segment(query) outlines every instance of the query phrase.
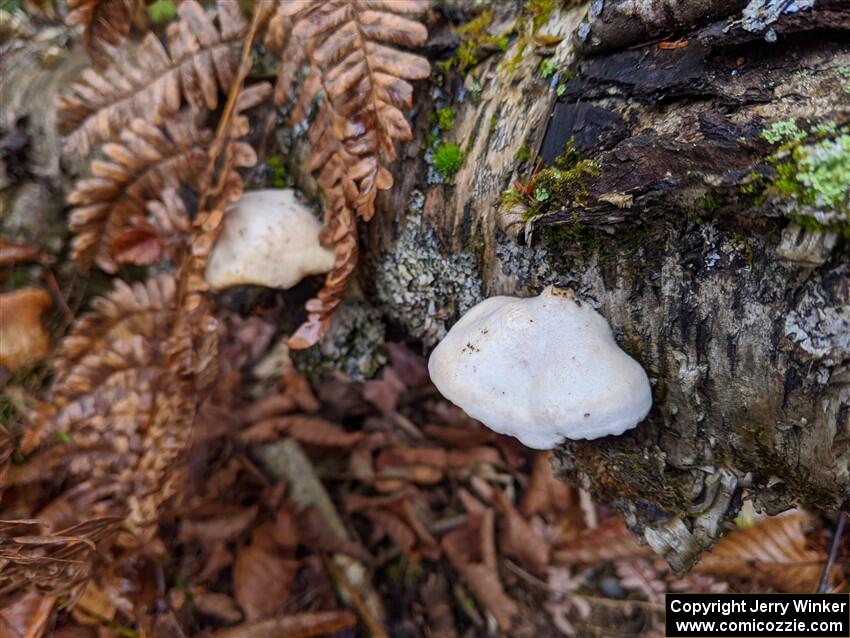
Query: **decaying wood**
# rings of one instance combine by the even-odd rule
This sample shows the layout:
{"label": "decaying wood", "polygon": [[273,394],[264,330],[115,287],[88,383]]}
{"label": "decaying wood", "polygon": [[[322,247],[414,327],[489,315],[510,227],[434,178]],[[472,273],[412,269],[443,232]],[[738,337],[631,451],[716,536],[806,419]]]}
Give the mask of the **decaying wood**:
{"label": "decaying wood", "polygon": [[[388,314],[431,344],[470,304],[492,294],[535,294],[548,283],[572,287],[608,318],[621,345],[645,366],[653,382],[655,407],[645,423],[621,437],[567,443],[558,450],[556,463],[562,474],[620,508],[630,526],[681,571],[719,538],[738,510],[745,489],[758,509],[774,514],[800,503],[828,511],[850,506],[850,436],[849,341],[850,293],[847,244],[827,230],[803,230],[788,219],[805,208],[771,195],[757,201],[747,197],[750,180],[774,174],[770,157],[777,149],[760,135],[775,122],[794,120],[803,128],[850,122],[850,105],[840,71],[850,63],[846,35],[850,22],[847,4],[826,1],[769,17],[769,3],[712,3],[604,2],[606,13],[589,19],[600,41],[591,55],[577,58],[570,45],[586,16],[586,4],[554,12],[542,32],[564,38],[552,57],[559,74],[549,84],[538,75],[540,57],[529,52],[511,70],[516,48],[486,60],[470,73],[482,90],[470,101],[472,77],[465,78],[466,100],[444,99],[438,105],[455,109],[454,128],[446,137],[463,145],[465,160],[449,185],[427,183],[421,156],[408,151],[372,240],[385,254],[372,260],[363,283]],[[571,199],[530,221],[508,213],[500,194],[533,172],[536,152],[546,168],[571,142],[581,157],[595,161],[598,173],[584,180],[582,201]],[[689,14],[664,27],[645,11],[622,42],[610,31],[616,12],[629,5],[634,11],[674,3]],[[429,128],[429,108],[423,105],[416,127],[418,149]],[[516,159],[524,145],[531,149],[531,160]],[[762,26],[750,19],[765,10]],[[414,319],[425,315],[435,326]]]}

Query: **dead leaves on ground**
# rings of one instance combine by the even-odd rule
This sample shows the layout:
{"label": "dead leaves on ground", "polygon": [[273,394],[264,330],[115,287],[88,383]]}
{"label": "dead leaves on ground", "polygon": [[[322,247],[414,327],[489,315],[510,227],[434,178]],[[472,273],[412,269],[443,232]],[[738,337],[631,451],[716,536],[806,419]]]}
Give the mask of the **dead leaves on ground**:
{"label": "dead leaves on ground", "polygon": [[803,592],[814,591],[824,567],[825,554],[810,547],[805,532],[813,523],[812,517],[802,511],[759,520],[750,527],[737,529],[720,540],[712,551],[704,557],[696,567],[695,571],[725,578],[736,578],[767,587],[773,587],[785,592]]}
{"label": "dead leaves on ground", "polygon": [[49,338],[44,321],[44,315],[53,303],[50,295],[41,289],[30,287],[11,292],[0,294],[0,364],[12,370],[16,370],[32,366],[42,360],[49,352]]}

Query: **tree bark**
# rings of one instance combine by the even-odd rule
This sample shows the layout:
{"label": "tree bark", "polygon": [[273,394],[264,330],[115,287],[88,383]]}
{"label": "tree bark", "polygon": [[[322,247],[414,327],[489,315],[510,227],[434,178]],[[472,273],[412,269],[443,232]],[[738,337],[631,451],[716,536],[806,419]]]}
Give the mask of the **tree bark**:
{"label": "tree bark", "polygon": [[[514,28],[508,50],[490,55],[465,75],[436,72],[416,95],[415,139],[400,149],[393,190],[381,197],[381,212],[364,231],[359,302],[341,310],[349,344],[340,352],[360,370],[375,370],[360,344],[380,341],[375,309],[399,332],[432,347],[464,312],[488,295],[535,295],[548,284],[571,287],[608,319],[621,346],[645,366],[653,383],[655,407],[645,422],[620,437],[566,443],[556,451],[559,471],[623,512],[629,525],[677,569],[687,569],[734,519],[745,496],[771,514],[800,504],[825,511],[850,507],[850,279],[846,209],[818,205],[810,193],[787,193],[777,186],[779,164],[790,162],[762,134],[779,121],[811,133],[801,144],[833,141],[850,119],[850,7],[835,0],[765,0],[694,3],[681,0],[594,0],[592,6],[555,1],[545,25],[533,25],[519,3],[496,3],[490,34]],[[43,40],[0,58],[0,109],[5,143],[0,174],[0,232],[36,239],[43,226],[28,214],[50,210],[49,221],[58,221],[67,184],[52,126],[52,95],[80,71],[81,58],[63,56],[52,66]],[[511,202],[501,194],[518,180],[527,184],[538,162],[547,167],[570,146],[594,167],[546,203],[546,215],[528,216],[534,202]],[[458,42],[449,25],[470,18],[461,12],[433,9],[429,45],[435,59],[448,57]],[[464,160],[456,174],[446,179],[434,169],[434,135],[463,147]],[[296,137],[289,159],[298,187],[315,194],[315,186],[303,170],[304,139]],[[455,113],[451,131],[440,130],[433,117],[438,107]],[[554,63],[555,77],[541,78],[541,52]],[[23,131],[29,145],[18,160],[14,131]],[[35,205],[22,199],[28,189],[38,196]],[[282,128],[279,137],[289,145],[292,131]]]}
{"label": "tree bark", "polygon": [[[472,305],[488,295],[534,295],[550,283],[573,288],[609,320],[622,347],[645,366],[653,382],[655,406],[646,421],[624,436],[566,443],[556,451],[559,471],[623,512],[629,525],[678,570],[687,569],[732,523],[746,494],[759,510],[773,514],[800,505],[827,511],[850,507],[850,270],[846,235],[847,211],[807,205],[775,189],[777,150],[761,134],[775,122],[795,121],[803,129],[846,125],[850,114],[847,73],[850,62],[850,7],[838,2],[801,3],[783,13],[770,2],[595,1],[586,23],[587,5],[555,10],[540,32],[565,38],[553,51],[558,74],[552,81],[540,78],[540,56],[529,50],[517,61],[521,39],[502,55],[492,55],[461,81],[451,74],[421,97],[416,141],[408,145],[383,217],[369,228],[370,262],[362,277],[366,293],[391,321],[430,346]],[[523,207],[504,205],[501,194],[518,179],[527,181],[538,157],[549,166],[570,141],[582,157],[595,161],[597,170],[547,215],[523,220]],[[438,184],[424,148],[426,134],[439,134],[431,114],[436,107],[455,109],[454,128],[442,136],[463,146],[465,160],[454,178]],[[668,23],[658,13],[683,6]],[[439,26],[431,29],[433,40],[444,41]],[[526,145],[532,159],[521,160]]]}

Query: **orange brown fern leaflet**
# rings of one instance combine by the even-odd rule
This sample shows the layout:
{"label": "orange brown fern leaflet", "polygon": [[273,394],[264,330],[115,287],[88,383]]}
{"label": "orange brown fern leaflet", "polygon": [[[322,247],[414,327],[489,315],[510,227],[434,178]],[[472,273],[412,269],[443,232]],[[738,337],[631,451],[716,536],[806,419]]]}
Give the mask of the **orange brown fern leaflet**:
{"label": "orange brown fern leaflet", "polygon": [[[217,373],[217,329],[202,276],[207,256],[220,228],[225,206],[239,197],[243,183],[237,169],[255,164],[257,158],[252,148],[240,139],[248,133],[248,120],[241,112],[270,97],[271,85],[262,84],[241,88],[250,66],[250,50],[259,23],[256,19],[246,43],[240,70],[236,75],[218,133],[209,148],[210,169],[201,180],[201,204],[177,278],[165,275],[131,287],[120,281],[112,294],[93,303],[94,312],[82,318],[64,342],[56,365],[57,375],[50,403],[44,405],[24,444],[31,449],[51,440],[51,432],[62,433],[74,451],[71,474],[85,480],[76,486],[96,491],[106,484],[115,488],[95,503],[92,511],[78,512],[80,518],[115,514],[107,528],[112,536],[118,530],[118,545],[134,550],[153,536],[162,508],[184,484],[182,457],[188,447],[198,405],[205,397]],[[169,189],[162,193],[162,207],[169,208]]]}
{"label": "orange brown fern leaflet", "polygon": [[291,118],[296,120],[303,116],[319,88],[325,93],[310,132],[311,150],[307,167],[315,173],[326,197],[324,242],[334,247],[336,263],[319,294],[307,303],[308,319],[290,339],[289,346],[298,349],[312,346],[329,328],[331,315],[342,298],[357,261],[357,216],[367,222],[374,215],[377,192],[391,188],[394,180],[387,167],[396,159],[395,142],[413,139],[412,133],[403,111],[411,109],[413,88],[407,80],[424,79],[431,73],[426,58],[400,50],[396,46],[419,47],[427,40],[427,31],[421,23],[405,16],[422,14],[429,6],[424,0],[296,0],[279,3],[269,26],[267,44],[282,51],[275,96],[277,103],[286,102],[302,64],[307,63],[311,69]]}
{"label": "orange brown fern leaflet", "polygon": [[183,0],[178,7],[179,19],[168,26],[166,48],[154,33],[149,33],[136,49],[111,48],[109,52],[113,62],[102,70],[87,69],[70,90],[57,101],[57,122],[60,132],[66,135],[64,151],[70,155],[86,156],[100,143],[116,138],[121,130],[134,118],[143,118],[155,125],[179,111],[182,104],[187,102],[194,117],[199,119],[217,108],[219,89],[225,90],[232,85],[237,72],[236,52],[244,38],[247,26],[236,0],[218,0],[217,25],[196,0]]}
{"label": "orange brown fern leaflet", "polygon": [[90,58],[98,65],[104,64],[108,59],[110,49],[123,43],[131,27],[133,16],[139,5],[138,0],[68,0],[69,12],[65,21],[69,26],[83,25],[83,41]]}

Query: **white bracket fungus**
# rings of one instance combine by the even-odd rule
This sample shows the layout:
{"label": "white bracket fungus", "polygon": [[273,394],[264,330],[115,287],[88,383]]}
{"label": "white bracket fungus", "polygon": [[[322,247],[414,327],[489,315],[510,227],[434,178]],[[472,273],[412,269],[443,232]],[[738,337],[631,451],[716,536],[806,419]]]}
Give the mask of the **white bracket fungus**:
{"label": "white bracket fungus", "polygon": [[237,285],[249,284],[285,289],[293,286],[306,276],[325,273],[333,269],[334,253],[320,245],[319,238],[321,225],[309,207],[298,200],[293,189],[270,189],[246,192],[227,212],[224,219],[224,228],[211,253],[205,274],[206,279],[212,288],[218,290]]}
{"label": "white bracket fungus", "polygon": [[542,449],[553,448],[565,439],[593,439],[609,435],[618,435],[635,426],[648,414],[652,404],[650,383],[642,367],[618,347],[606,319],[587,304],[575,299],[572,291],[549,286],[540,296],[524,299],[504,296],[492,297],[475,306],[458,321],[432,353],[428,365],[431,379],[444,396],[494,431],[516,437],[528,447]]}

